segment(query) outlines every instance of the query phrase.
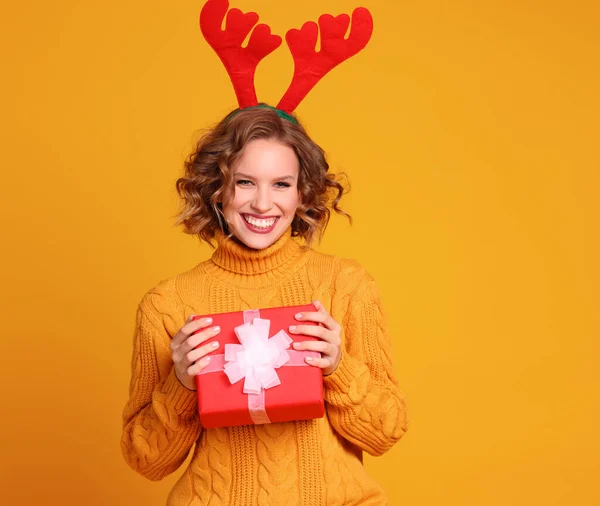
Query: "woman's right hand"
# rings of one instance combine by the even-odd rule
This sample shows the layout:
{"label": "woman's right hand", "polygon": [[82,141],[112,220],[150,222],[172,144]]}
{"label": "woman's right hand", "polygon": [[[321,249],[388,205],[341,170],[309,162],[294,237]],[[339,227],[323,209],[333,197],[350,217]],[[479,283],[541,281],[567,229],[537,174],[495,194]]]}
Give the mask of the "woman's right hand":
{"label": "woman's right hand", "polygon": [[172,340],[170,345],[172,352],[172,358],[175,370],[175,374],[184,387],[190,390],[196,390],[195,376],[206,367],[210,360],[206,355],[218,348],[219,344],[217,341],[195,348],[200,344],[220,333],[219,326],[207,328],[212,322],[212,318],[193,320],[194,315],[191,315],[186,322],[179,330]]}

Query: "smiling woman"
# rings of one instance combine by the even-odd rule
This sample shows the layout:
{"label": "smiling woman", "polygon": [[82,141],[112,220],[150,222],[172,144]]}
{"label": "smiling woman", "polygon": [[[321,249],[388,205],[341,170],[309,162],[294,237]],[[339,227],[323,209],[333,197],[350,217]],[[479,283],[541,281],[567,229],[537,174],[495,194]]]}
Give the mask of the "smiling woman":
{"label": "smiling woman", "polygon": [[[159,479],[179,468],[195,443],[196,449],[190,465],[169,495],[168,505],[203,504],[285,505],[289,497],[301,497],[304,504],[384,504],[387,497],[379,485],[367,474],[362,464],[362,451],[378,456],[390,449],[407,429],[405,402],[397,383],[391,362],[391,345],[375,280],[355,261],[318,253],[309,243],[324,232],[332,210],[343,213],[337,205],[345,190],[330,172],[322,149],[312,141],[296,118],[287,119],[271,107],[248,107],[226,117],[200,141],[185,165],[185,176],[176,181],[182,204],[179,220],[187,232],[218,246],[211,257],[191,270],[158,284],[143,297],[138,309],[130,397],[123,414],[123,455],[132,468],[151,479]],[[325,413],[323,418],[231,427],[203,427],[198,415],[195,389],[203,384],[204,373],[216,351],[222,349],[220,330],[210,318],[194,319],[197,314],[210,315],[259,308],[306,305],[312,301],[316,310],[296,313],[298,324],[287,327],[286,332],[314,338],[293,343],[294,352],[307,352],[305,364],[322,370]],[[341,473],[348,487],[335,485]]]}
{"label": "smiling woman", "polygon": [[299,162],[293,148],[277,140],[277,139],[254,139],[246,145],[242,155],[234,167],[233,176],[235,186],[233,196],[226,194],[228,201],[222,211],[228,225],[234,236],[245,245],[254,249],[264,249],[277,240],[291,225],[300,201],[298,186]]}
{"label": "smiling woman", "polygon": [[345,191],[335,175],[331,174],[323,150],[309,136],[295,118],[293,122],[279,116],[274,109],[263,104],[259,107],[233,111],[205,136],[201,138],[186,164],[186,175],[177,181],[177,189],[184,203],[178,220],[187,233],[197,235],[209,243],[219,230],[254,249],[261,249],[273,243],[291,226],[291,235],[304,238],[308,246],[325,231],[332,210],[350,218],[338,205]]}
{"label": "smiling woman", "polygon": [[[228,70],[240,105],[200,139],[185,165],[185,174],[176,182],[182,205],[178,220],[186,232],[217,246],[211,258],[187,272],[161,282],[144,296],[138,307],[129,398],[123,413],[122,451],[126,461],[134,470],[155,481],[179,469],[195,445],[190,464],[169,495],[167,506],[212,505],[314,505],[387,504],[386,493],[362,466],[363,451],[378,456],[390,449],[407,431],[406,405],[391,364],[391,346],[379,293],[374,280],[357,261],[320,253],[309,247],[325,230],[332,211],[347,215],[338,206],[345,189],[330,171],[324,152],[309,136],[292,112],[322,76],[365,46],[372,32],[371,14],[364,8],[355,9],[349,37],[344,37],[350,22],[350,16],[320,16],[321,48],[317,54],[313,49],[318,29],[316,23],[306,23],[301,30],[290,30],[287,39],[297,64],[293,82],[277,107],[258,103],[252,82],[256,65],[282,42],[264,23],[256,26],[245,48],[240,45],[259,18],[257,14],[230,9],[224,29],[222,21],[229,8],[227,0],[207,0],[199,18],[203,33]],[[196,386],[201,404],[203,395],[229,397],[211,390],[210,372],[220,371],[217,354],[231,357],[232,347],[226,347],[227,333],[216,324],[222,313],[245,311],[246,317],[260,309],[288,310],[291,305],[295,315],[278,336],[294,348],[288,351],[315,376],[322,417],[314,418],[303,408],[288,418],[272,419],[264,402],[248,396],[248,412],[262,415],[249,420],[238,418],[229,425],[211,423],[198,414]],[[266,373],[270,353],[240,352],[246,365],[260,362],[258,374]],[[261,387],[282,386],[271,377],[251,394],[260,397]],[[281,402],[288,407],[299,405],[292,395]],[[222,369],[232,374],[232,363],[226,358]],[[238,335],[243,346],[250,340]],[[268,341],[268,334],[254,337]],[[286,333],[297,335],[296,342]]]}

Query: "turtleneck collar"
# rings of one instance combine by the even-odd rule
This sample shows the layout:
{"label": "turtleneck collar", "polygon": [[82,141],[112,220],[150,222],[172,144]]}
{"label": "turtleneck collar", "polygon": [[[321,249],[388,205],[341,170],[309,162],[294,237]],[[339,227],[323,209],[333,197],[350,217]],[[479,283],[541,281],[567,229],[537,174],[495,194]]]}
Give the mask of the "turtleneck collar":
{"label": "turtleneck collar", "polygon": [[211,257],[212,263],[222,269],[239,275],[252,276],[269,273],[280,270],[294,258],[304,248],[292,238],[292,227],[290,226],[278,240],[270,246],[262,250],[254,250],[246,246],[218,231],[215,237],[219,246]]}

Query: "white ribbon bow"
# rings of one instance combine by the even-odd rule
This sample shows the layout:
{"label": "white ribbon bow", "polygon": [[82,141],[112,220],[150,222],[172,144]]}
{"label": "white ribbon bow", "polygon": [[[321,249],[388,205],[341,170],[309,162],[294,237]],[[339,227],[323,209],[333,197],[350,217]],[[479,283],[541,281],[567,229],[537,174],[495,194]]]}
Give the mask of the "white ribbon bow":
{"label": "white ribbon bow", "polygon": [[267,389],[282,384],[275,369],[279,368],[291,359],[286,350],[293,341],[285,331],[281,330],[269,339],[270,319],[255,318],[252,323],[246,323],[235,328],[234,330],[241,344],[225,344],[225,360],[224,371],[232,385],[245,377],[243,392],[247,394],[260,394],[263,388]]}

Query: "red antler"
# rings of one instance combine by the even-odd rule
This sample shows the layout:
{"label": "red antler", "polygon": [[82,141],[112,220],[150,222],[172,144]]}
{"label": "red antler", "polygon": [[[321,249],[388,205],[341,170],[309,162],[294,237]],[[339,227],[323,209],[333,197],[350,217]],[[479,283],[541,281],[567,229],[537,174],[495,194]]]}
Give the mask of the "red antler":
{"label": "red antler", "polygon": [[319,24],[321,35],[321,51],[315,52],[318,30],[317,24],[313,22],[306,22],[300,30],[292,29],[287,32],[286,39],[295,62],[294,76],[289,88],[277,107],[282,110],[291,113],[323,76],[339,64],[353,56],[365,47],[369,41],[373,30],[373,20],[371,14],[366,8],[361,7],[354,10],[352,17],[352,26],[348,39],[344,38],[350,22],[350,18],[346,13],[336,17],[324,13],[319,19]]}
{"label": "red antler", "polygon": [[258,104],[254,83],[254,76],[258,63],[278,47],[282,41],[281,37],[270,34],[270,28],[263,23],[255,27],[249,40],[247,47],[243,48],[242,44],[258,20],[259,16],[256,12],[244,13],[238,9],[231,9],[227,16],[225,31],[220,28],[229,7],[229,0],[208,0],[201,11],[200,18],[200,27],[205,38],[221,59],[231,79],[238,101],[240,108],[249,107]]}

